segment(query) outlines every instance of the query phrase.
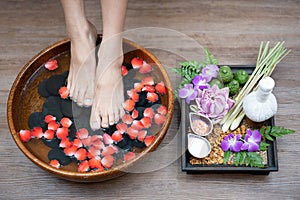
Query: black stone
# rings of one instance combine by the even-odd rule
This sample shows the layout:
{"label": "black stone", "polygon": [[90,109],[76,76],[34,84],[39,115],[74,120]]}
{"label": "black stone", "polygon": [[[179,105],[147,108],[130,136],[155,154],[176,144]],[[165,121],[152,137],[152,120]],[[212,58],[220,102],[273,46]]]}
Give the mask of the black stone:
{"label": "black stone", "polygon": [[48,152],[48,159],[50,160],[54,160],[54,159],[58,160],[61,165],[67,165],[71,163],[72,161],[72,159],[64,154],[63,150],[59,149],[53,149]]}
{"label": "black stone", "polygon": [[58,96],[59,94],[58,92],[61,87],[65,85],[66,79],[67,78],[61,75],[55,75],[53,76],[52,76],[47,80],[46,84],[46,88],[51,95],[53,95]]}
{"label": "black stone", "polygon": [[46,123],[44,121],[44,115],[40,112],[35,112],[31,114],[28,119],[28,125],[30,129],[33,129],[35,127],[40,127],[44,128],[46,125]]}
{"label": "black stone", "polygon": [[49,96],[45,101],[43,105],[42,111],[43,115],[51,115],[55,116],[58,121],[63,117],[63,115],[61,111],[61,98],[56,96]]}
{"label": "black stone", "polygon": [[122,140],[115,144],[122,149],[128,145],[129,143],[130,138],[129,138],[128,134],[124,133],[122,139]]}
{"label": "black stone", "polygon": [[136,139],[132,141],[132,145],[138,148],[144,148],[145,146],[144,142],[139,141],[139,140]]}
{"label": "black stone", "polygon": [[42,97],[46,97],[46,98],[50,96],[50,94],[46,88],[46,86],[48,79],[43,80],[41,83],[40,83],[38,88],[38,92]]}
{"label": "black stone", "polygon": [[102,131],[110,135],[111,135],[117,130],[116,125],[116,124],[112,125],[108,125],[110,126],[107,128],[102,128]]}
{"label": "black stone", "polygon": [[76,137],[77,128],[76,127],[74,121],[71,122],[73,122],[69,129],[69,132],[68,137],[70,141],[73,141]]}
{"label": "black stone", "polygon": [[52,140],[48,140],[44,138],[42,138],[42,140],[46,146],[47,146],[54,149],[55,148],[59,148],[60,140],[57,138],[53,138]]}
{"label": "black stone", "polygon": [[138,107],[134,108],[138,111],[138,117],[134,120],[139,120],[143,118],[144,116],[144,112],[145,108],[143,107]]}
{"label": "black stone", "polygon": [[133,69],[132,65],[129,63],[123,63],[123,67],[124,65],[127,69],[128,70],[129,70]]}
{"label": "black stone", "polygon": [[146,98],[146,102],[143,106],[147,108],[150,107],[152,107],[156,105],[160,105],[161,103],[161,101],[160,96],[156,102],[154,102],[148,101]]}
{"label": "black stone", "polygon": [[61,74],[60,75],[65,77],[66,79],[68,77],[69,73],[69,71],[66,71]]}
{"label": "black stone", "polygon": [[70,118],[73,117],[72,105],[72,101],[69,99],[63,99],[61,100],[61,104],[60,108],[63,115]]}
{"label": "black stone", "polygon": [[145,106],[148,102],[147,97],[147,92],[143,91],[138,93],[139,94],[139,98],[138,102],[136,102],[135,106],[140,107],[147,107]]}

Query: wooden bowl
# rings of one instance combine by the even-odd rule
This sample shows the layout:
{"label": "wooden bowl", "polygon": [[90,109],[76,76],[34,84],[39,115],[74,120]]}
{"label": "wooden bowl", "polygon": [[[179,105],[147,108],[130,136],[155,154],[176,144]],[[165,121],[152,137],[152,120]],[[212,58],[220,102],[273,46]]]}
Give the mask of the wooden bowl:
{"label": "wooden bowl", "polygon": [[[59,169],[49,166],[49,160],[47,155],[50,149],[39,139],[33,139],[25,143],[19,139],[18,132],[23,129],[29,129],[27,122],[30,114],[37,111],[41,111],[45,99],[38,94],[38,85],[45,79],[55,74],[58,74],[68,70],[70,61],[70,41],[66,39],[54,44],[43,50],[31,59],[22,69],[14,82],[9,95],[7,107],[7,115],[8,123],[13,139],[22,152],[34,163],[41,168],[64,179],[80,182],[98,182],[108,180],[125,174],[132,166],[138,162],[142,162],[142,158],[146,156],[150,152],[155,150],[161,142],[166,134],[171,121],[174,105],[174,99],[170,80],[164,68],[156,57],[149,51],[135,43],[126,39],[123,40],[123,48],[125,53],[123,61],[129,63],[132,58],[136,57],[140,57],[149,63],[155,63],[154,68],[155,74],[152,74],[155,80],[163,80],[167,88],[167,94],[163,96],[161,101],[168,109],[165,122],[156,134],[156,138],[154,142],[140,153],[132,160],[113,167],[108,170],[100,172],[84,172],[86,173],[77,172],[77,164],[70,164]],[[60,67],[54,71],[46,70],[43,64],[51,59],[57,59]],[[100,35],[98,40],[101,40]]]}

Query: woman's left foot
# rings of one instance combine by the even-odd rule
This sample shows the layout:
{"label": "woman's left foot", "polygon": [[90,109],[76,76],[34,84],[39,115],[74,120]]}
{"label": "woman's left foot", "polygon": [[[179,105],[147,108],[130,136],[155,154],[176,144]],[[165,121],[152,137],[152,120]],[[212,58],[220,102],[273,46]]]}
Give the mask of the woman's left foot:
{"label": "woman's left foot", "polygon": [[124,115],[124,110],[121,104],[124,102],[123,83],[121,72],[121,67],[123,60],[122,39],[118,36],[110,38],[107,39],[103,39],[99,49],[98,56],[99,60],[97,65],[95,81],[95,91],[93,101],[92,109],[90,119],[90,124],[91,128],[95,130],[100,129],[100,127],[107,127],[114,124],[118,122],[120,118]]}

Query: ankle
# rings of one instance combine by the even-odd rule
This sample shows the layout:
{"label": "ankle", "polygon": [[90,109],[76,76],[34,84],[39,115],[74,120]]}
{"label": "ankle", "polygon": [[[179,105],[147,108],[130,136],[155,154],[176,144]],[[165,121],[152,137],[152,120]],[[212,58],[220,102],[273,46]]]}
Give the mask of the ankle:
{"label": "ankle", "polygon": [[88,21],[84,21],[80,22],[77,22],[71,25],[67,26],[67,33],[68,37],[72,40],[77,40],[79,38],[83,38],[90,34],[91,30],[90,25]]}

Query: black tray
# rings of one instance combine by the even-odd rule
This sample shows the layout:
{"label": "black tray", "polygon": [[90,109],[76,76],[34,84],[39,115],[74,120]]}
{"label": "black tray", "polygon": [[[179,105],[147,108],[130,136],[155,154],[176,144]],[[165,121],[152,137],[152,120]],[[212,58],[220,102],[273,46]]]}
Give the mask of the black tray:
{"label": "black tray", "polygon": [[[188,113],[190,112],[189,107],[183,99],[181,102],[181,130],[182,136],[181,149],[182,155],[181,159],[182,165],[182,171],[189,173],[237,173],[258,174],[267,175],[271,172],[278,171],[278,163],[276,143],[276,139],[273,141],[266,141],[270,144],[267,151],[267,164],[265,168],[261,168],[241,166],[237,167],[233,165],[204,165],[202,164],[192,165],[188,162],[192,156],[187,149],[187,133],[190,126]],[[234,65],[230,65],[234,73],[237,70],[242,69],[246,70],[249,74],[253,72],[255,66]],[[272,118],[266,121],[266,125],[275,126],[274,118]]]}

